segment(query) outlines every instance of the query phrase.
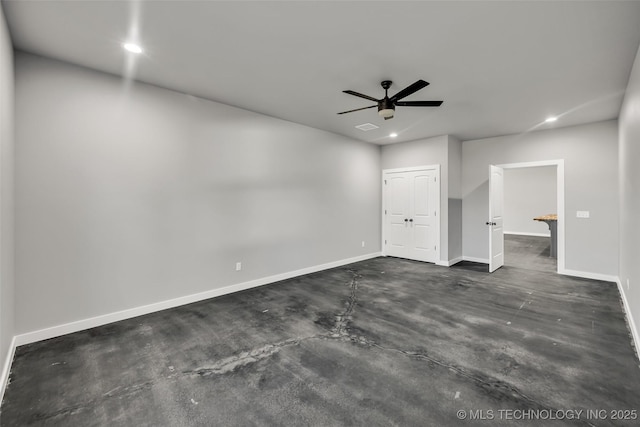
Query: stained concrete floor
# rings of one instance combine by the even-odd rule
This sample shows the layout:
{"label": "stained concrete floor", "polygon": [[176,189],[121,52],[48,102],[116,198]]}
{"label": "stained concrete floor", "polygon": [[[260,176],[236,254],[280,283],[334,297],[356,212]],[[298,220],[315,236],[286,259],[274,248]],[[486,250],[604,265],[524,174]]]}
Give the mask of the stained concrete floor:
{"label": "stained concrete floor", "polygon": [[[637,425],[638,421],[611,420],[616,410],[640,411],[640,369],[635,358],[616,286],[612,283],[568,277],[529,268],[506,266],[491,274],[481,270],[487,266],[464,262],[450,268],[392,258],[378,258],[203,302],[120,322],[17,348],[0,418],[1,426],[321,426],[598,425]],[[544,419],[520,421],[524,416]]]}
{"label": "stained concrete floor", "polygon": [[504,235],[505,265],[513,267],[536,270],[536,271],[557,272],[557,258],[550,258],[550,238],[548,237],[513,235]]}

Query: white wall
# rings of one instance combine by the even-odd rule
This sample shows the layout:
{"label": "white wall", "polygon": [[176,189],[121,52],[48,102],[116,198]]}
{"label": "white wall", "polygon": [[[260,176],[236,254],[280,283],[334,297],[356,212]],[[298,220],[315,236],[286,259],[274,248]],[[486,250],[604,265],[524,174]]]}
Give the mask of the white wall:
{"label": "white wall", "polygon": [[556,166],[542,166],[511,169],[504,169],[504,229],[506,233],[550,236],[550,231],[546,223],[532,220],[538,216],[557,213],[557,201]]}
{"label": "white wall", "polygon": [[640,51],[639,48],[632,71],[619,118],[619,181],[620,211],[619,275],[627,305],[632,317],[636,339],[636,344],[640,344],[640,338],[637,333],[640,329],[640,186]]}
{"label": "white wall", "polygon": [[[120,78],[21,52],[16,55],[16,325],[18,334],[344,259],[380,251],[380,151],[378,146],[144,84],[125,85]],[[235,264],[240,260],[244,270],[235,272]]]}
{"label": "white wall", "polygon": [[387,169],[406,168],[419,166],[440,164],[441,168],[440,170],[441,176],[441,189],[440,187],[441,198],[440,202],[441,208],[441,219],[440,234],[441,238],[440,257],[440,262],[447,263],[449,259],[448,231],[449,227],[448,222],[449,218],[448,209],[448,187],[449,175],[448,156],[449,150],[448,146],[449,142],[449,137],[445,135],[426,139],[388,145],[382,146],[381,153],[381,158],[382,170]]}
{"label": "white wall", "polygon": [[13,49],[3,11],[0,4],[0,374],[0,387],[3,391],[8,372],[8,365],[13,350],[11,345],[14,334],[14,260],[13,227],[13,200],[14,196],[13,179],[14,121],[14,84]]}
{"label": "white wall", "polygon": [[[465,257],[488,260],[488,230],[486,224],[488,213],[488,165],[565,159],[565,268],[570,271],[613,277],[618,275],[618,180],[617,121],[613,120],[585,125],[463,142],[463,161],[462,176],[463,198],[463,249]],[[590,219],[575,218],[578,210],[590,211]]]}

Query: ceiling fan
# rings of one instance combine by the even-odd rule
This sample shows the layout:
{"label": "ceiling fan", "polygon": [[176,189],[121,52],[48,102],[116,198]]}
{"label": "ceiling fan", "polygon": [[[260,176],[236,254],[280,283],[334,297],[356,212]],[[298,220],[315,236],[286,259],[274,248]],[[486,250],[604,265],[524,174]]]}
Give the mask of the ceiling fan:
{"label": "ceiling fan", "polygon": [[381,81],[381,85],[385,92],[385,96],[381,99],[376,99],[370,96],[349,90],[342,91],[345,93],[356,96],[376,102],[378,104],[370,106],[337,113],[338,114],[344,114],[371,108],[378,107],[378,114],[386,120],[393,118],[396,106],[439,107],[444,101],[399,101],[402,99],[429,85],[429,83],[423,80],[419,80],[400,91],[390,98],[387,92],[393,82],[389,80]]}

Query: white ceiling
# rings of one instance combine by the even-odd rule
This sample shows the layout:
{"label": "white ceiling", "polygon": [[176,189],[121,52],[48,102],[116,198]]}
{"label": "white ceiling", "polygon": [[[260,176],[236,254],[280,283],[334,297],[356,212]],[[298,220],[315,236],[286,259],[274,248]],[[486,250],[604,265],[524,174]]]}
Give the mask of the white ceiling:
{"label": "white ceiling", "polygon": [[[377,144],[384,144],[447,134],[466,140],[616,118],[640,40],[640,1],[472,1],[412,2],[390,1],[259,2],[183,1],[9,1],[2,2],[16,48],[115,74],[130,75],[145,82]],[[380,98],[384,94],[379,82],[386,79],[394,80],[390,95],[421,78],[432,84],[404,100],[445,100],[440,108],[398,107],[395,119],[383,121],[374,108],[341,116],[337,112],[372,105],[369,101],[342,93],[346,88]],[[146,51],[131,64],[121,43],[136,38]],[[369,122],[381,127],[365,133],[354,126]],[[550,115],[561,116],[555,124],[541,124]],[[388,137],[390,131],[400,134],[395,140]]]}

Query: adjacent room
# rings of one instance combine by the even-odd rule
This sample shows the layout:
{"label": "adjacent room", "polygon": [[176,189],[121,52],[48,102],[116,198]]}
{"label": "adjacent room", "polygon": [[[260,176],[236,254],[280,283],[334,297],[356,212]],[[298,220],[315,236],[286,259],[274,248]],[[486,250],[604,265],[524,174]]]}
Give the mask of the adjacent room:
{"label": "adjacent room", "polygon": [[280,426],[637,425],[640,408],[640,226],[640,2],[634,1],[62,1],[0,0],[0,36],[0,426]]}
{"label": "adjacent room", "polygon": [[558,193],[557,166],[550,165],[544,166],[532,166],[527,167],[515,167],[504,170],[504,209],[503,213],[504,221],[504,265],[554,272],[557,271],[557,205],[564,205],[564,200],[558,200]]}

